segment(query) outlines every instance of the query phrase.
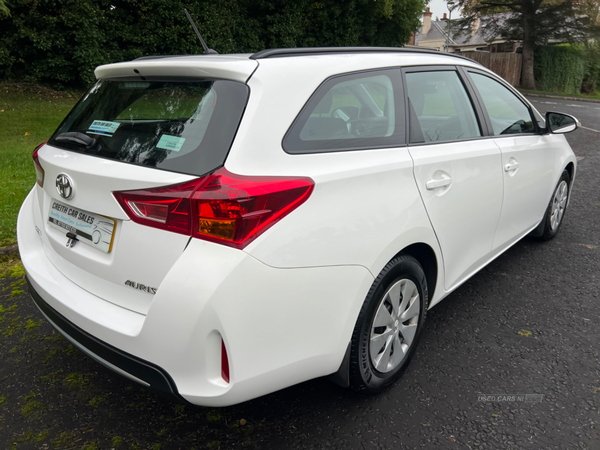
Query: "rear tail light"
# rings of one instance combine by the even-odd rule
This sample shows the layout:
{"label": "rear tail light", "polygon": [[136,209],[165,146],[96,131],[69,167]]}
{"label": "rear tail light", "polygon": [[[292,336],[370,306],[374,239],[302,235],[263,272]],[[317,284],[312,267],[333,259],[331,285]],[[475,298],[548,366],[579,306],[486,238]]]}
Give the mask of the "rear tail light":
{"label": "rear tail light", "polygon": [[190,217],[191,213],[190,198],[202,179],[198,179],[185,183],[157,188],[131,191],[118,191],[113,194],[130,218],[135,222],[145,225],[170,231],[190,235]]}
{"label": "rear tail light", "polygon": [[186,183],[158,188],[130,191],[120,191],[112,193],[128,215],[134,222],[153,227],[184,234],[242,249],[263,232],[301,204],[310,196],[314,183],[310,178],[300,177],[256,177],[235,175],[222,168],[212,174]]}
{"label": "rear tail light", "polygon": [[40,148],[44,146],[47,142],[43,142],[43,143],[36,147],[33,152],[32,156],[36,173],[36,180],[37,184],[41,187],[43,187],[45,173],[39,161],[38,152]]}

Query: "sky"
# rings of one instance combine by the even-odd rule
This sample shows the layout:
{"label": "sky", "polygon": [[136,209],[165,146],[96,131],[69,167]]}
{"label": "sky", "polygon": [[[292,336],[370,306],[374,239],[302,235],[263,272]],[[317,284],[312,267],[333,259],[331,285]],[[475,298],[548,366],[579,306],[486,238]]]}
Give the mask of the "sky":
{"label": "sky", "polygon": [[[431,0],[428,5],[432,14],[432,19],[435,20],[437,16],[440,20],[442,18],[444,13],[448,13],[447,4],[445,0]],[[452,18],[458,18],[460,15],[458,10],[454,10],[452,14]]]}

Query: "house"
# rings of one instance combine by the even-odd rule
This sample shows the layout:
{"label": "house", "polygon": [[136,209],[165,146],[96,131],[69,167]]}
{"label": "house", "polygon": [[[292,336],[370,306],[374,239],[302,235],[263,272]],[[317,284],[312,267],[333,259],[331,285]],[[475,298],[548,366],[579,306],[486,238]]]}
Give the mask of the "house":
{"label": "house", "polygon": [[417,47],[433,49],[445,52],[463,52],[482,51],[496,53],[507,53],[516,52],[521,45],[514,42],[508,42],[503,38],[486,35],[484,24],[483,27],[478,19],[463,29],[454,29],[458,26],[449,20],[445,12],[441,20],[432,20],[432,14],[428,6],[423,15],[423,24],[417,30],[411,38],[409,45],[413,45]]}

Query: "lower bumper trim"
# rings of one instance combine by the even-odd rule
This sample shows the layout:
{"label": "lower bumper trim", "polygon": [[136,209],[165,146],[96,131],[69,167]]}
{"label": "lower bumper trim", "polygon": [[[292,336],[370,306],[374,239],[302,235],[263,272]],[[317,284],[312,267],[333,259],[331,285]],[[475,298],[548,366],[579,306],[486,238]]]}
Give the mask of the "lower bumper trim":
{"label": "lower bumper trim", "polygon": [[36,305],[53,326],[70,342],[99,363],[122,376],[174,398],[176,401],[187,403],[179,394],[173,380],[165,370],[154,364],[120,350],[102,341],[83,330],[71,322],[46,303],[36,291],[27,276],[27,281],[30,294]]}

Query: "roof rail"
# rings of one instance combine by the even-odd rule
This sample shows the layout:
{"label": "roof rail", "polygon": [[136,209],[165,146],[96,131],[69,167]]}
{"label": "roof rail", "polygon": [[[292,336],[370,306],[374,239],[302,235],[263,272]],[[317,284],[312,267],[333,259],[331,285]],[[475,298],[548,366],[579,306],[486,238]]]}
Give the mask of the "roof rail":
{"label": "roof rail", "polygon": [[307,47],[303,48],[280,48],[263,50],[253,54],[249,58],[255,60],[273,58],[311,55],[328,54],[359,53],[408,53],[444,55],[467,60],[474,62],[470,58],[452,53],[444,53],[431,49],[423,49],[394,47]]}

